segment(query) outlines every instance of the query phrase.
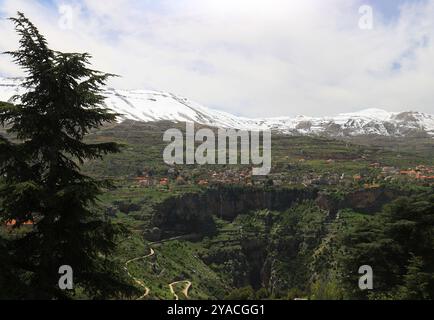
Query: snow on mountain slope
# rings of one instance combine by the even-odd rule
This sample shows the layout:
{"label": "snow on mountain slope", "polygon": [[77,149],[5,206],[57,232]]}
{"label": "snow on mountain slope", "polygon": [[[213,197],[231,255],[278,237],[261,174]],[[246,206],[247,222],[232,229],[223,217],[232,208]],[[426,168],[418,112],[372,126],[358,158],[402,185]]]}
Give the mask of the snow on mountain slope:
{"label": "snow on mountain slope", "polygon": [[245,124],[247,119],[242,119],[223,112],[208,109],[183,97],[180,97],[170,93],[164,92],[141,90],[134,90],[130,91],[110,89],[105,92],[107,98],[106,103],[108,107],[123,115],[123,118],[140,121],[152,121],[167,120],[179,122],[194,122],[217,127],[222,127],[248,129]]}
{"label": "snow on mountain slope", "polygon": [[[434,115],[417,112],[389,112],[379,109],[368,109],[358,112],[341,114],[331,117],[308,117],[304,116],[257,119],[250,119],[236,116],[223,112],[206,108],[186,98],[165,92],[145,90],[118,90],[109,88],[105,91],[107,107],[123,115],[120,120],[126,119],[149,122],[164,120],[179,122],[193,122],[216,127],[232,128],[248,130],[260,130],[269,129],[288,134],[294,134],[338,136],[374,135],[391,136],[403,136],[425,134],[434,136]],[[11,97],[17,94],[21,94],[25,91],[20,85],[22,80],[17,78],[0,78],[0,101],[10,101]]]}

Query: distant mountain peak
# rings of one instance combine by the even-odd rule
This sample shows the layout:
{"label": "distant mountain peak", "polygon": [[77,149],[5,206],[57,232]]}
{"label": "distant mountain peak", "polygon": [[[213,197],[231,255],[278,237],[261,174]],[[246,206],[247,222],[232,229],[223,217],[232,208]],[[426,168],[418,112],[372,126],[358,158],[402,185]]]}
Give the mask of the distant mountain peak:
{"label": "distant mountain peak", "polygon": [[[293,117],[281,117],[275,118],[253,119],[235,116],[228,113],[204,107],[186,98],[168,92],[148,90],[119,90],[112,88],[107,88],[105,92],[107,107],[122,115],[120,121],[126,119],[145,122],[152,122],[164,120],[176,122],[194,122],[209,126],[247,130],[273,130],[284,134],[303,135],[350,136],[369,135],[392,136],[427,135],[434,136],[434,116],[429,114],[411,111],[403,112],[390,112],[376,108],[371,108],[349,113],[345,113],[327,117],[311,117],[300,115]],[[8,101],[15,95],[24,93],[25,89],[20,85],[23,79],[17,78],[0,78],[0,101]]]}

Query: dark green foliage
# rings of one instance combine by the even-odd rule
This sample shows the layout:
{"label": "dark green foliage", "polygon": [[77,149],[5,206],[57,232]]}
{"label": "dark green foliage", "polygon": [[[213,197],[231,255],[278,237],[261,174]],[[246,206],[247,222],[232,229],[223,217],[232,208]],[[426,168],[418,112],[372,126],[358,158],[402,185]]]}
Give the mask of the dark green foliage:
{"label": "dark green foliage", "polygon": [[238,288],[240,289],[235,289],[231,292],[224,298],[227,300],[254,300],[255,298],[255,293],[251,286],[246,286],[248,287]]}
{"label": "dark green foliage", "polygon": [[313,256],[314,250],[318,247],[325,232],[325,223],[326,213],[322,211],[311,201],[307,201],[294,206],[282,214],[281,221],[275,227],[272,243],[272,248],[275,253],[275,257],[276,272],[280,279],[279,284],[276,284],[276,294],[284,296],[289,288],[298,288],[304,290],[308,287],[311,275],[309,268]]}
{"label": "dark green foliage", "polygon": [[[422,194],[413,196],[400,198],[385,207],[382,213],[366,221],[359,220],[348,226],[344,231],[338,244],[341,248],[343,254],[337,256],[342,266],[343,277],[346,281],[346,290],[355,298],[368,298],[417,299],[434,299],[434,194]],[[358,267],[362,265],[370,265],[374,272],[374,292],[359,291],[357,287]]]}
{"label": "dark green foliage", "polygon": [[[129,288],[116,263],[109,256],[114,249],[117,236],[124,231],[122,227],[112,224],[98,214],[96,199],[107,182],[98,181],[80,173],[79,165],[90,159],[101,159],[102,155],[120,151],[116,143],[89,144],[82,141],[88,133],[106,123],[114,121],[117,115],[105,109],[101,87],[111,75],[88,69],[90,55],[86,54],[56,52],[48,48],[46,40],[23,14],[19,13],[17,18],[11,18],[20,37],[20,50],[8,52],[27,74],[24,84],[28,92],[14,99],[14,104],[0,104],[0,123],[7,128],[8,134],[17,138],[17,143],[0,136],[0,172],[3,182],[0,188],[0,221],[16,220],[16,230],[29,220],[34,222],[34,227],[19,237],[2,241],[2,268],[7,268],[6,273],[0,272],[0,283],[5,282],[6,287],[0,285],[0,291],[22,286],[27,289],[8,292],[8,297],[42,299],[63,298],[70,297],[74,292],[60,291],[57,286],[60,265],[70,265],[74,271],[74,282],[87,296],[97,298],[128,292]],[[12,269],[19,281],[6,280]]]}
{"label": "dark green foliage", "polygon": [[407,272],[404,276],[403,284],[398,289],[397,297],[401,299],[413,300],[424,299],[428,300],[432,300],[433,296],[433,289],[434,277],[432,269],[430,270],[427,268],[428,266],[422,257],[418,257],[414,256],[409,261],[407,268]]}

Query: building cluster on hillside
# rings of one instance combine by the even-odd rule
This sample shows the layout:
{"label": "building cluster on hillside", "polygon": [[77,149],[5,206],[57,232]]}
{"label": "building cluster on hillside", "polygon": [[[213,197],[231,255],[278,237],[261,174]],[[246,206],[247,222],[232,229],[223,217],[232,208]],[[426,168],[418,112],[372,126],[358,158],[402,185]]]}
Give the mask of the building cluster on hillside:
{"label": "building cluster on hillside", "polygon": [[134,179],[136,186],[140,187],[144,187],[163,186],[167,186],[171,183],[169,177],[165,177],[159,178],[147,176],[138,176],[140,177],[135,177]]}
{"label": "building cluster on hillside", "polygon": [[209,179],[209,182],[215,184],[239,184],[252,185],[252,176],[250,167],[242,170],[227,170],[216,172],[218,171],[213,171]]}
{"label": "building cluster on hillside", "polygon": [[[164,176],[143,172],[138,176],[133,178],[135,187],[161,187],[165,189],[169,188],[173,185],[196,185],[200,186],[217,185],[233,185],[258,186],[271,185],[278,186],[285,185],[326,186],[342,184],[360,183],[364,184],[365,188],[372,188],[378,186],[379,181],[387,181],[402,177],[427,181],[434,181],[434,167],[421,165],[405,170],[389,166],[383,166],[379,163],[373,163],[368,166],[373,169],[377,169],[380,173],[373,175],[373,171],[367,169],[359,173],[354,174],[350,174],[331,172],[325,172],[319,173],[312,170],[307,171],[302,174],[291,174],[284,170],[277,173],[272,173],[266,176],[252,176],[251,168],[233,168],[224,170],[207,172],[205,175],[199,170],[196,172],[183,172],[174,167],[168,169]],[[332,164],[334,160],[330,159],[326,162]]]}
{"label": "building cluster on hillside", "polygon": [[379,174],[373,179],[372,178],[372,174],[357,174],[353,176],[354,182],[366,182],[366,180],[373,180],[373,185],[377,186],[377,182],[376,184],[375,181],[388,181],[395,180],[400,178],[404,178],[416,180],[421,180],[425,182],[434,182],[434,167],[431,166],[419,165],[414,168],[409,168],[404,170],[396,167],[388,166],[382,166],[378,163],[372,163],[369,167],[381,170]]}
{"label": "building cluster on hillside", "polygon": [[398,173],[402,176],[405,176],[416,179],[421,180],[434,180],[434,167],[424,166],[425,165],[420,165],[414,168],[410,168],[407,170],[402,170]]}
{"label": "building cluster on hillside", "polygon": [[[419,165],[414,168],[402,169],[396,167],[386,166],[382,167],[379,163],[374,163],[369,166],[372,168],[381,169],[381,173],[377,177],[378,180],[383,180],[387,181],[396,179],[397,178],[407,178],[417,180],[430,181],[434,181],[434,167],[431,166]],[[360,181],[362,176],[358,176]]]}
{"label": "building cluster on hillside", "polygon": [[[132,178],[135,186],[138,187],[146,187],[169,186],[173,184],[180,185],[196,185],[203,186],[219,184],[246,185],[250,186],[251,185],[264,183],[264,178],[260,177],[252,177],[251,168],[240,169],[231,169],[219,171],[213,171],[205,175],[197,174],[197,175],[189,173],[181,173],[172,168],[168,170],[167,175],[158,177],[144,173],[142,175]],[[271,178],[267,178],[268,181]],[[276,179],[276,185],[278,182]]]}

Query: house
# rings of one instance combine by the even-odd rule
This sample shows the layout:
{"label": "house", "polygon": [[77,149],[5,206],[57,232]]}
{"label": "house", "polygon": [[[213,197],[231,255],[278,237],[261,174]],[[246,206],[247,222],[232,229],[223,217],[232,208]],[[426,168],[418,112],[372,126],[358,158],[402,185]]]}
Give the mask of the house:
{"label": "house", "polygon": [[401,175],[416,176],[417,174],[418,173],[414,170],[401,170],[400,172],[400,176]]}
{"label": "house", "polygon": [[[12,227],[16,225],[17,223],[18,222],[14,219],[7,221],[6,224],[7,227]],[[34,222],[30,220],[28,221],[27,221],[21,224],[24,225],[34,225]]]}
{"label": "house", "polygon": [[159,185],[162,186],[168,186],[169,184],[169,179],[167,178],[164,178],[160,179]]}
{"label": "house", "polygon": [[203,185],[208,185],[208,181],[206,180],[200,180],[198,183],[198,185],[205,186]]}
{"label": "house", "polygon": [[144,187],[145,186],[152,186],[154,183],[152,179],[147,175],[143,176],[139,176],[134,178],[135,182],[136,180],[137,185]]}

